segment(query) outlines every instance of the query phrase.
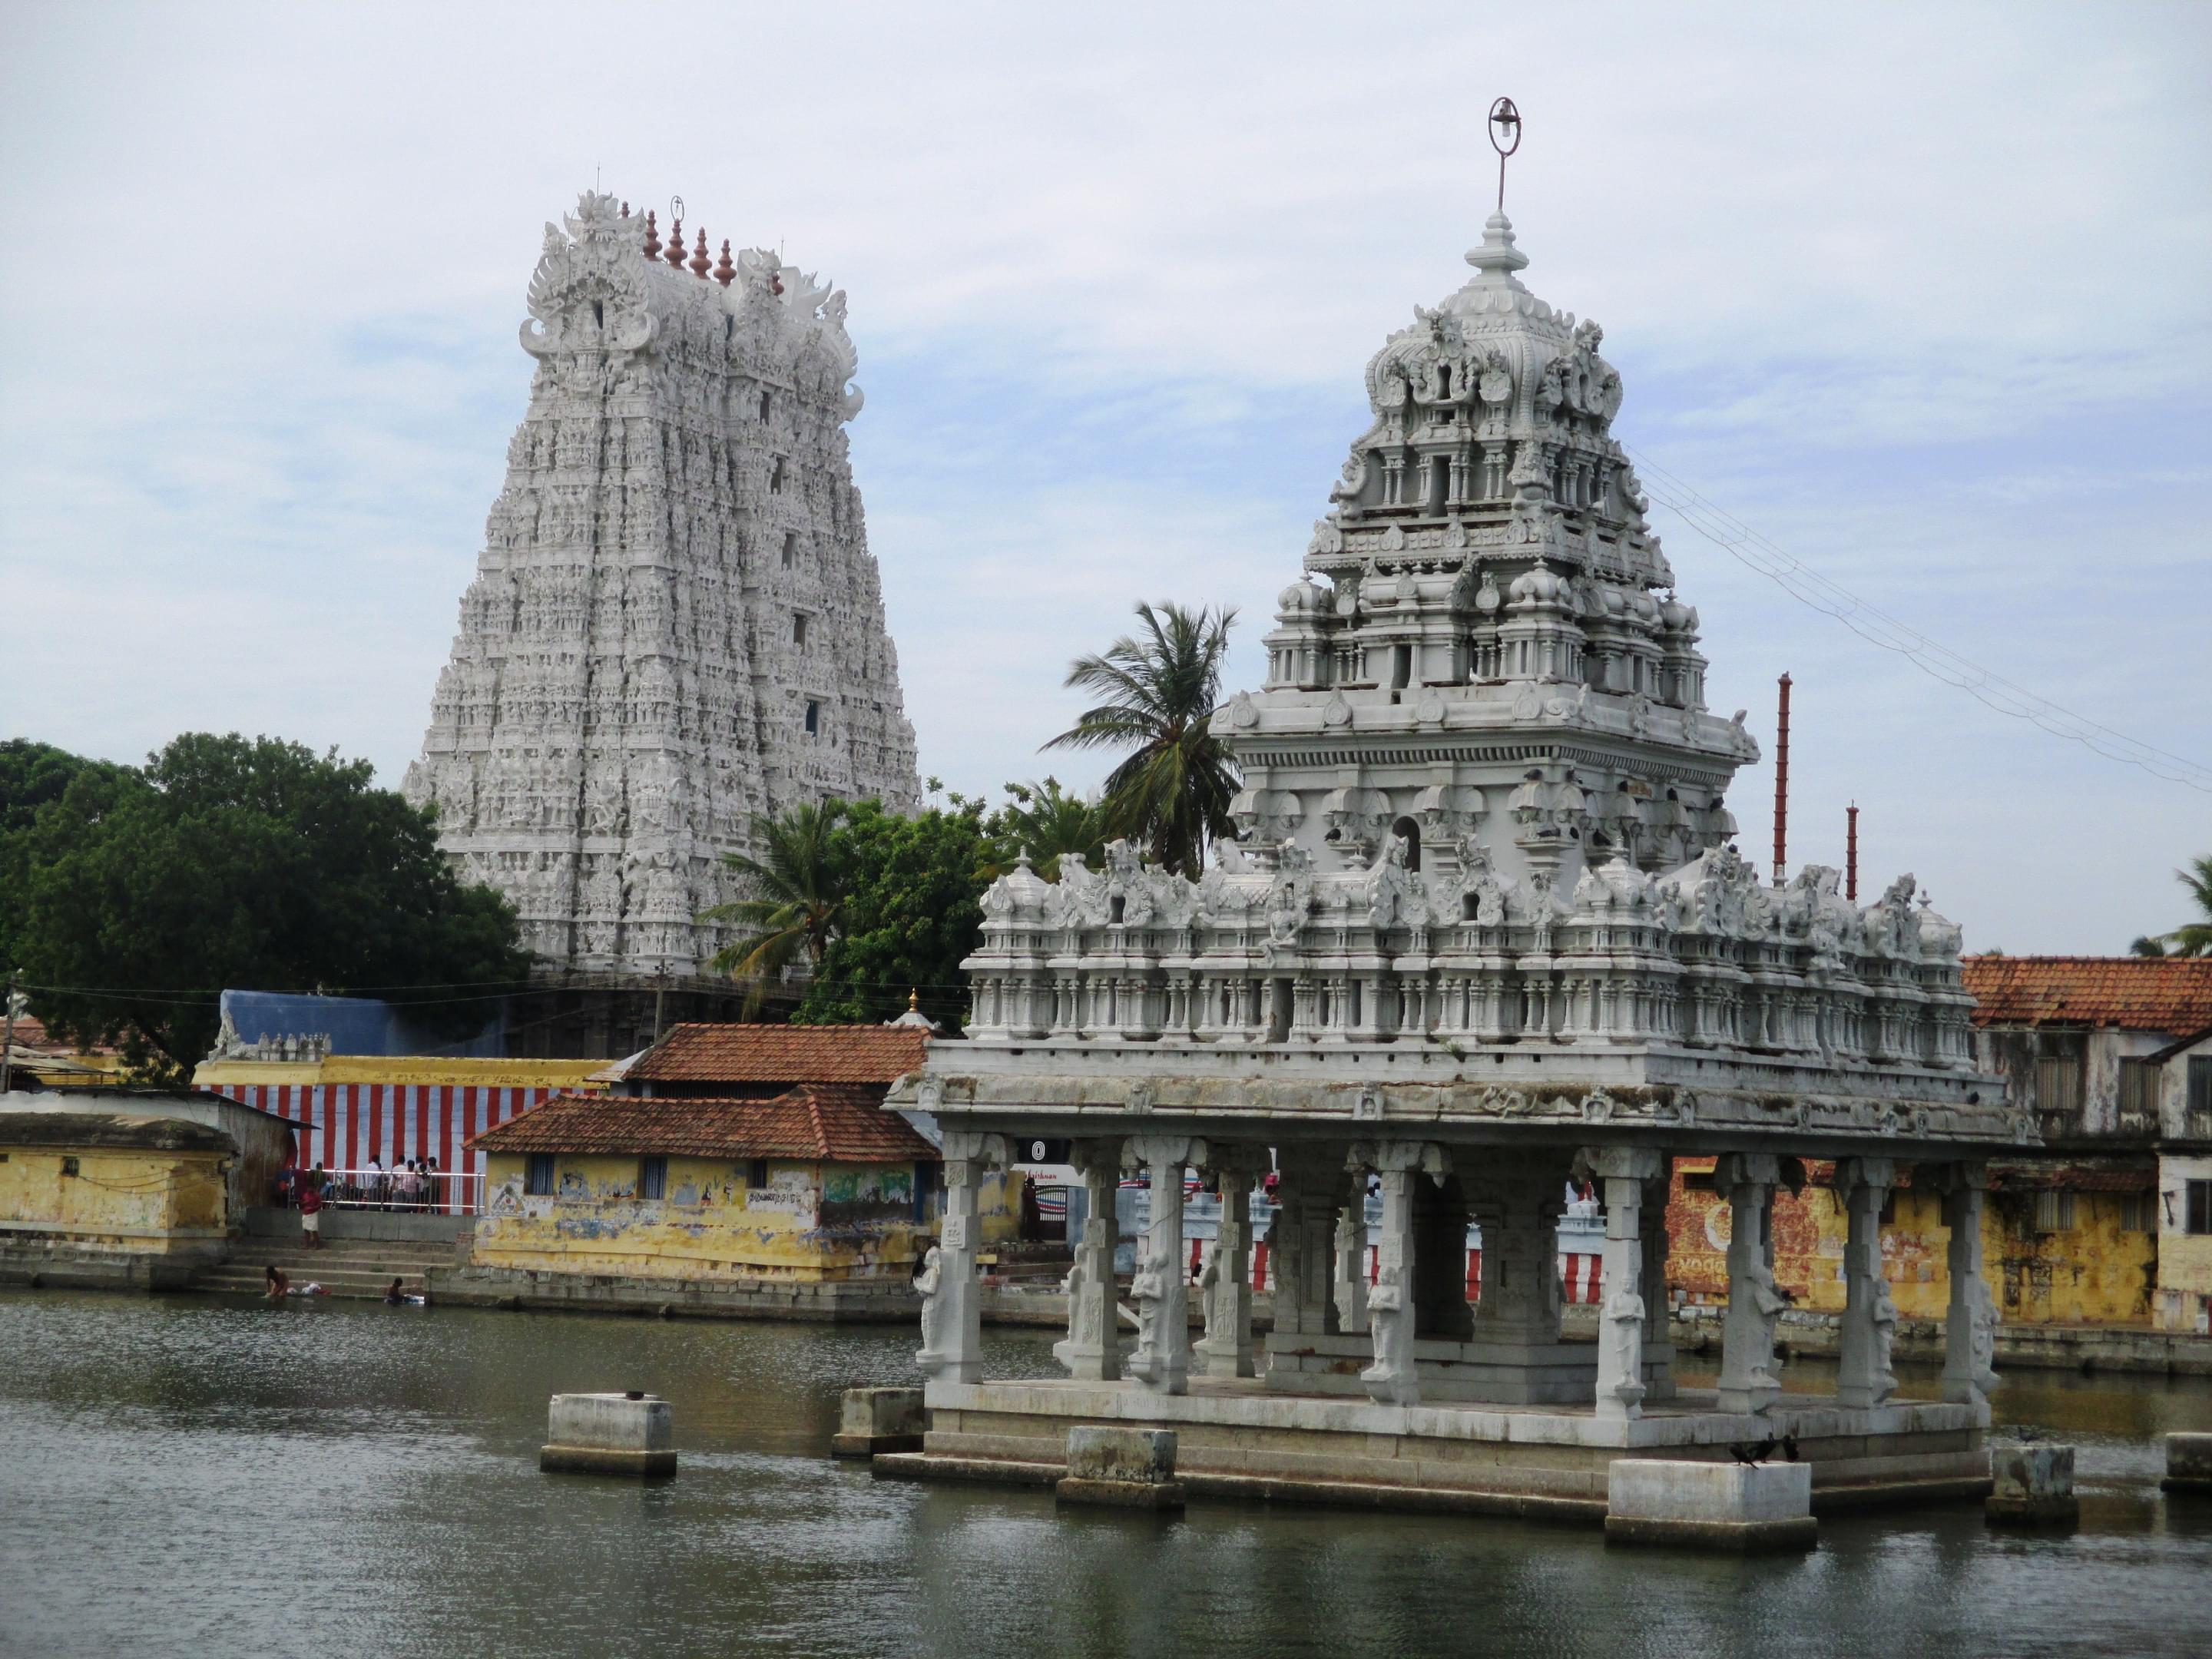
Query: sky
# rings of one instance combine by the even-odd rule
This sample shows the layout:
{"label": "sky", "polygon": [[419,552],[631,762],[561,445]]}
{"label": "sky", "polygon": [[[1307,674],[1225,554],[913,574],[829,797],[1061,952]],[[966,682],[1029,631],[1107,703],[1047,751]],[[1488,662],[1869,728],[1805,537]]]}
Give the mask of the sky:
{"label": "sky", "polygon": [[[267,732],[368,758],[393,786],[417,750],[532,367],[515,338],[544,228],[597,180],[642,210],[680,194],[712,243],[773,246],[847,289],[866,398],[852,449],[924,772],[969,793],[1048,773],[1088,787],[1105,760],[1037,749],[1081,707],[1060,684],[1070,658],[1106,647],[1144,598],[1238,607],[1231,688],[1261,680],[1260,640],[1365,411],[1361,370],[1389,332],[1458,286],[1498,187],[1483,113],[1510,93],[1528,124],[1506,193],[1535,293],[1602,325],[1627,395],[1615,434],[1798,560],[1977,664],[2129,737],[2212,767],[2212,6],[137,6],[0,3],[0,732],[131,762],[186,729]],[[1791,860],[1841,864],[1845,804],[1859,805],[1863,890],[1911,871],[1977,949],[2107,954],[2188,918],[2174,867],[2212,849],[2212,798],[2000,715],[1803,605],[1662,507],[1654,523],[1704,629],[1714,708],[1744,708],[1771,757],[1776,677],[1793,676]],[[1767,856],[1772,776],[1763,761],[1730,793],[1747,855]]]}

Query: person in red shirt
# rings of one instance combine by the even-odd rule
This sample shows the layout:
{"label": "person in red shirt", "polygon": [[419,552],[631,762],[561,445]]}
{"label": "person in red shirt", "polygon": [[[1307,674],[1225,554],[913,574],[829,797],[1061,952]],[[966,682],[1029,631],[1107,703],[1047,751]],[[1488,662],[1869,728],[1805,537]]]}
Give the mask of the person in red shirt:
{"label": "person in red shirt", "polygon": [[320,1232],[320,1213],[324,1206],[322,1192],[313,1181],[301,1183],[299,1197],[303,1249],[312,1249],[323,1248]]}

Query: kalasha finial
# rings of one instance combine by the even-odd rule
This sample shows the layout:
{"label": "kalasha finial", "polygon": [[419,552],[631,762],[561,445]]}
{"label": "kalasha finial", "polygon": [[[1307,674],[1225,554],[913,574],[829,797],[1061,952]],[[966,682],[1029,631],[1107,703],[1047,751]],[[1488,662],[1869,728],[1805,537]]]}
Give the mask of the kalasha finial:
{"label": "kalasha finial", "polygon": [[682,220],[677,217],[673,222],[669,245],[664,257],[671,266],[680,270],[684,264],[684,252]]}
{"label": "kalasha finial", "polygon": [[1501,96],[1494,101],[1487,118],[1490,142],[1499,155],[1499,178],[1498,210],[1502,214],[1506,160],[1517,150],[1522,131],[1522,122],[1510,97]]}
{"label": "kalasha finial", "polygon": [[726,239],[722,243],[720,262],[714,266],[713,273],[714,279],[726,289],[734,278],[735,270],[731,255],[731,243]]}
{"label": "kalasha finial", "polygon": [[697,233],[696,246],[692,257],[689,262],[689,267],[695,276],[702,279],[707,276],[710,266],[710,262],[707,251],[707,240],[702,229]]}
{"label": "kalasha finial", "polygon": [[646,235],[643,246],[646,257],[649,261],[657,258],[661,251],[661,245],[656,227],[654,212],[649,210],[646,216]]}

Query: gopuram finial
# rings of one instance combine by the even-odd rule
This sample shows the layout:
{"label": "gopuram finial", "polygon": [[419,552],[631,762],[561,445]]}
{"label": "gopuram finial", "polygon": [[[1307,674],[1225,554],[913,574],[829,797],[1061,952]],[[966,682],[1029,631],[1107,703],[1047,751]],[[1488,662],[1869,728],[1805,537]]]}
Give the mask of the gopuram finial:
{"label": "gopuram finial", "polygon": [[731,255],[731,243],[726,238],[722,243],[720,258],[713,272],[715,280],[725,288],[728,287],[734,278],[735,270]]}
{"label": "gopuram finial", "polygon": [[711,264],[707,250],[707,240],[702,229],[697,232],[696,246],[692,257],[689,262],[689,267],[696,276],[704,280]]}
{"label": "gopuram finial", "polygon": [[683,267],[684,254],[682,217],[672,215],[672,233],[665,257],[670,265],[679,270]]}
{"label": "gopuram finial", "polygon": [[661,252],[661,244],[658,234],[654,212],[649,209],[646,216],[646,236],[643,246],[646,258],[650,261],[656,259]]}

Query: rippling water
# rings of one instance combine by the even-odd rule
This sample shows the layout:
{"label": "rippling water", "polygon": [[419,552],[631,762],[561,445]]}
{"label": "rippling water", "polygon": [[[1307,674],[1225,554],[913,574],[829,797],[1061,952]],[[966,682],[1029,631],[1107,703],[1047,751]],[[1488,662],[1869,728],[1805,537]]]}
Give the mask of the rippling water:
{"label": "rippling water", "polygon": [[[1474,1654],[1742,1656],[2212,1652],[2212,1501],[2161,1498],[2158,1433],[2212,1427],[2212,1386],[2014,1371],[1999,1397],[2002,1421],[2034,1424],[2077,1445],[2082,1525],[2062,1537],[1990,1533],[1975,1506],[1826,1521],[1814,1554],[1752,1562],[1607,1549],[1592,1529],[1200,1504],[1182,1519],[1055,1511],[1049,1494],[884,1482],[825,1455],[843,1387],[913,1382],[913,1333],[342,1304],[268,1306],[229,1299],[0,1291],[0,1651],[33,1655],[915,1655]],[[653,1487],[537,1471],[550,1393],[647,1387],[672,1401],[683,1473]],[[1049,1371],[1047,1334],[990,1334],[991,1375]]]}

